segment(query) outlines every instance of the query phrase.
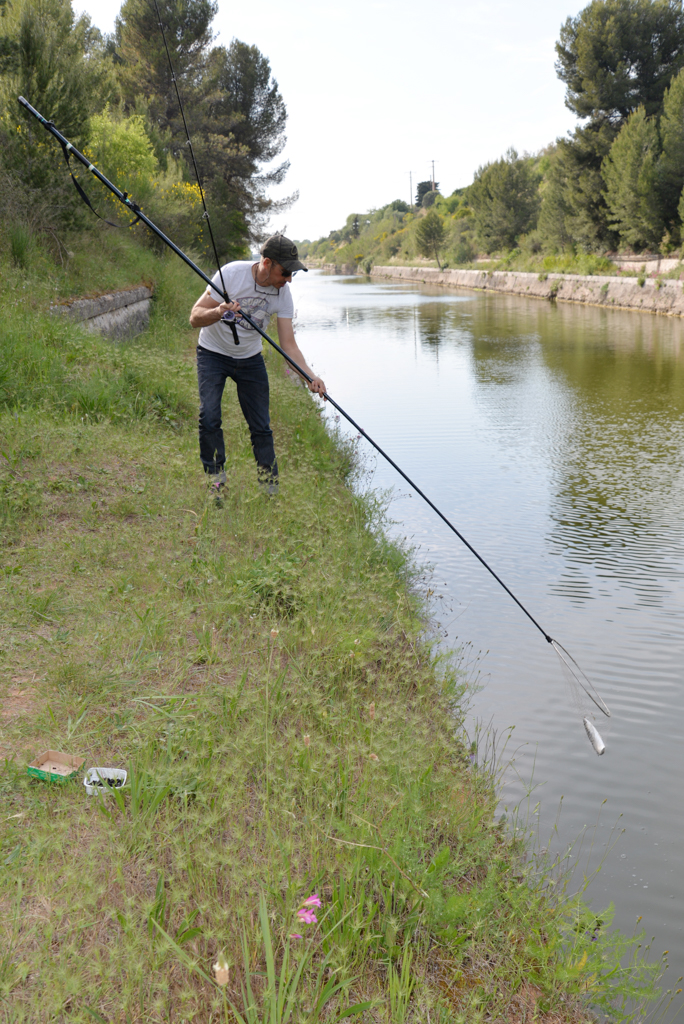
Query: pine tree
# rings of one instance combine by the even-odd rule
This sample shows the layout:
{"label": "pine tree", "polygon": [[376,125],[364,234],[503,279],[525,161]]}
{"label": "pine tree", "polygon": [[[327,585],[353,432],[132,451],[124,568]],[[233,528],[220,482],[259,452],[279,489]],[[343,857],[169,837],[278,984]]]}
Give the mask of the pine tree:
{"label": "pine tree", "polygon": [[658,184],[662,207],[663,219],[671,235],[676,241],[680,241],[681,229],[681,218],[678,212],[678,204],[684,188],[684,70],[672,82],[665,95],[660,123],[660,135],[662,151],[658,166]]}
{"label": "pine tree", "polygon": [[[185,136],[175,88],[155,5],[151,0],[124,0],[116,24],[115,36],[118,57],[117,72],[126,111],[144,108],[156,130],[165,140],[176,157],[183,151]],[[217,4],[212,0],[157,0],[163,28],[179,90],[191,122],[195,120],[198,104],[207,92],[206,71],[208,49],[212,40],[211,23],[217,12]]]}
{"label": "pine tree", "polygon": [[278,202],[268,198],[267,191],[271,186],[281,184],[289,169],[289,160],[272,167],[264,167],[276,158],[285,145],[286,108],[276,80],[272,77],[269,60],[255,47],[234,39],[228,48],[218,47],[211,52],[207,72],[211,87],[203,124],[199,132],[202,138],[200,150],[203,164],[210,182],[210,188],[217,202],[242,210],[253,236],[259,236],[266,216],[287,208],[296,198],[296,194]]}
{"label": "pine tree", "polygon": [[543,245],[561,251],[575,243],[587,252],[614,247],[618,244],[618,237],[609,224],[610,217],[604,196],[605,184],[601,172],[602,162],[608,154],[614,138],[613,130],[605,124],[593,122],[576,129],[570,138],[557,139],[541,189],[541,204],[538,223]]}
{"label": "pine tree", "polygon": [[684,65],[684,9],[678,0],[593,0],[577,16],[568,18],[562,28],[556,50],[558,57],[556,68],[558,76],[567,86],[566,105],[580,117],[609,121],[617,132],[639,105],[644,105],[648,117],[659,112],[666,88]]}
{"label": "pine tree", "polygon": [[629,117],[640,105],[644,105],[647,116],[659,115],[667,87],[684,65],[684,10],[679,0],[592,0],[577,16],[568,18],[562,28],[557,46],[557,75],[567,85],[566,106],[586,121],[569,139],[557,140],[558,150],[555,160],[555,182],[544,201],[540,222],[545,236],[551,228],[555,245],[566,235],[585,249],[600,249],[617,244],[617,235],[610,225],[618,223],[607,207],[603,192],[602,167],[612,144]]}
{"label": "pine tree", "polygon": [[641,106],[630,116],[614,142],[608,155],[603,164],[603,175],[606,185],[605,195],[612,219],[612,226],[618,231],[621,242],[639,251],[648,248],[657,248],[661,240],[664,227],[658,191],[658,160],[660,152],[660,142],[656,120],[647,116],[645,108]]}
{"label": "pine tree", "polygon": [[434,190],[433,189],[433,184],[431,180],[418,182],[416,193],[416,205],[422,208],[424,196],[431,191],[435,191],[439,191],[439,182],[434,182]]}
{"label": "pine tree", "polygon": [[478,240],[486,252],[514,248],[520,235],[532,230],[536,225],[540,199],[538,190],[539,176],[532,168],[529,160],[519,157],[515,149],[510,149],[502,159],[478,168],[473,183],[468,190],[468,200],[473,212]]}
{"label": "pine tree", "polygon": [[[289,162],[266,168],[284,148],[287,112],[276,81],[272,77],[269,61],[257,48],[234,39],[228,47],[211,47],[211,23],[217,9],[214,0],[157,0],[203,186],[211,202],[212,224],[222,256],[238,256],[249,235],[258,237],[267,214],[286,208],[296,195],[276,203],[266,195],[269,188],[284,181]],[[155,9],[149,0],[125,0],[117,23],[118,71],[126,109],[145,112],[158,160],[164,165],[165,149],[188,164],[188,178],[192,178],[183,123]]]}
{"label": "pine tree", "polygon": [[[46,117],[54,120],[60,131],[79,147],[86,141],[89,116],[105,103],[112,90],[111,63],[107,58],[99,31],[91,27],[89,18],[84,15],[76,20],[69,0],[16,0],[6,8],[2,23],[5,34],[0,49],[4,54],[0,86],[0,140],[3,165],[30,188],[58,188],[68,181],[58,148],[53,141],[17,103],[17,95],[23,95]],[[63,196],[57,201],[72,206]],[[70,182],[67,188],[75,192]]]}

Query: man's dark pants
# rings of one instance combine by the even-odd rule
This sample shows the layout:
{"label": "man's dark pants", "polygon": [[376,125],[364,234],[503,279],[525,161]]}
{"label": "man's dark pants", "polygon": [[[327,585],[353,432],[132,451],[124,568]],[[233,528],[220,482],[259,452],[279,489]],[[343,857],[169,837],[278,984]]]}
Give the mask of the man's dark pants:
{"label": "man's dark pants", "polygon": [[276,481],[278,473],[269,414],[269,381],[263,357],[260,353],[245,359],[237,359],[197,346],[197,365],[200,403],[199,426],[200,458],[207,473],[219,473],[225,464],[225,449],[221,413],[221,401],[226,381],[229,377],[235,382],[240,406],[250,431],[251,441],[260,479],[268,481]]}

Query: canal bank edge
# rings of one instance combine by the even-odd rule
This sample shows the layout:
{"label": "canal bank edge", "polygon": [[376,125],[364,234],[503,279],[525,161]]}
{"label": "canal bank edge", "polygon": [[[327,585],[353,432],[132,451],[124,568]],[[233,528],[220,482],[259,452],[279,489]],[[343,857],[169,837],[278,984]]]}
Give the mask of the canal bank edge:
{"label": "canal bank edge", "polygon": [[535,298],[601,306],[618,309],[629,309],[674,316],[684,316],[684,285],[679,280],[646,279],[535,273],[507,271],[447,270],[442,271],[432,268],[389,266],[373,266],[370,272],[371,277],[400,279],[410,282],[497,292]]}

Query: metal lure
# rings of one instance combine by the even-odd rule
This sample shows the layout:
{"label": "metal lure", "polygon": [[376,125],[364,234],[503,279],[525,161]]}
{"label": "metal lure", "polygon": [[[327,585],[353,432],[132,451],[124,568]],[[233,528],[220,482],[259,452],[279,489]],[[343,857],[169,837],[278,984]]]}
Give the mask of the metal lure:
{"label": "metal lure", "polygon": [[605,745],[600,735],[594,725],[586,716],[583,720],[584,727],[588,737],[597,755],[602,755],[605,751]]}

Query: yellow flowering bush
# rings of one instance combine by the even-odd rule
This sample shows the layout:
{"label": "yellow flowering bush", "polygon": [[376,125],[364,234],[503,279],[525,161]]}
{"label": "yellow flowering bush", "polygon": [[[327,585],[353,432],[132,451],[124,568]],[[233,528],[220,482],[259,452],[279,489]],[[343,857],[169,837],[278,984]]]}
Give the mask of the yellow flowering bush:
{"label": "yellow flowering bush", "polygon": [[181,204],[189,209],[194,209],[201,210],[201,193],[198,185],[185,182],[177,182],[164,190],[164,197],[170,201],[180,202]]}

